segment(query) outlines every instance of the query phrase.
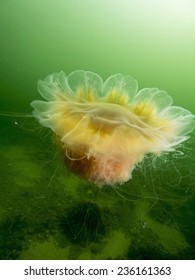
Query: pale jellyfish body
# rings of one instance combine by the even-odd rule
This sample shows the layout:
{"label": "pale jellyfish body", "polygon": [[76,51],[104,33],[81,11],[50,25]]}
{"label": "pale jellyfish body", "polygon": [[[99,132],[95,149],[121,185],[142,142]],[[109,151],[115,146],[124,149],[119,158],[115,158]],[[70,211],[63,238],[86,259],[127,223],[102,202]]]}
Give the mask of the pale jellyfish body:
{"label": "pale jellyfish body", "polygon": [[39,120],[40,124],[53,130],[59,140],[66,162],[70,169],[80,176],[100,186],[120,184],[127,181],[131,178],[133,170],[137,163],[143,159],[146,154],[150,153],[159,155],[163,152],[173,151],[181,143],[189,138],[189,134],[194,128],[194,116],[188,111],[180,107],[172,106],[172,98],[164,91],[154,88],[146,88],[138,91],[137,81],[130,76],[124,76],[121,74],[117,74],[110,77],[103,83],[102,78],[93,72],[77,70],[67,76],[62,72],[53,74],[38,82],[38,89],[41,95],[46,101],[34,100],[31,104],[34,109],[34,116]]}

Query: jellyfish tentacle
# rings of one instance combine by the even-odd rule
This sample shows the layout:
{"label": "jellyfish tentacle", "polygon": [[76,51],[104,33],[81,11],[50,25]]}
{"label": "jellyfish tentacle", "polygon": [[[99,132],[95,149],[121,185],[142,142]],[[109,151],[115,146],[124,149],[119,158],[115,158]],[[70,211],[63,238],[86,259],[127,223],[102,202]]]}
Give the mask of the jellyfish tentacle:
{"label": "jellyfish tentacle", "polygon": [[33,114],[30,114],[20,113],[5,111],[7,112],[1,111],[0,110],[0,115],[1,117],[5,117],[20,118],[32,118],[33,116]]}
{"label": "jellyfish tentacle", "polygon": [[87,157],[87,156],[85,153],[84,156],[76,158],[71,157],[68,153],[68,147],[69,149],[68,145],[65,146],[66,156],[67,158],[72,161],[76,161],[81,160]]}
{"label": "jellyfish tentacle", "polygon": [[[83,116],[74,127],[65,134],[61,139],[62,142],[67,143],[75,143],[73,142],[77,143],[77,142],[80,137],[80,141],[82,139],[81,135],[85,135],[85,131],[83,130],[85,126],[86,126],[85,121],[87,118],[87,116]],[[75,130],[77,136],[74,142]],[[78,127],[82,125],[82,127],[83,125],[82,130],[78,129],[80,128]]]}

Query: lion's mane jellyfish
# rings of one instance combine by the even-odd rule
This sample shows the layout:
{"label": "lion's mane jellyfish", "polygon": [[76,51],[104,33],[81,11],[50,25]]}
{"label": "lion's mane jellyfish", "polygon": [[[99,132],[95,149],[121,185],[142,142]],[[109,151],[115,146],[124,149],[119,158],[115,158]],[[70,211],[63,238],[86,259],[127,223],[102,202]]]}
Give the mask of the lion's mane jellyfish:
{"label": "lion's mane jellyfish", "polygon": [[163,152],[174,151],[178,145],[189,138],[189,134],[194,128],[194,116],[188,111],[180,107],[172,106],[172,99],[165,91],[154,88],[145,88],[138,91],[138,86],[137,81],[128,75],[117,74],[110,76],[104,83],[100,76],[92,72],[77,70],[66,76],[64,72],[55,73],[38,82],[38,90],[41,95],[46,101],[35,100],[31,104],[34,109],[33,114],[39,120],[40,124],[53,130],[62,149],[64,157],[69,168],[81,177],[95,183],[99,186],[120,184],[129,180],[132,176],[132,172],[136,164],[143,160],[144,156],[149,153],[159,155]]}

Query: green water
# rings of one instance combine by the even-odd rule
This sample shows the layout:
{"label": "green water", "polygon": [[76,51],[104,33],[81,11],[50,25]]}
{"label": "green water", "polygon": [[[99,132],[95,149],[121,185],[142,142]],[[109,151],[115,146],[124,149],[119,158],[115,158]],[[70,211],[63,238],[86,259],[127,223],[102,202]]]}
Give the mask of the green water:
{"label": "green water", "polygon": [[134,170],[132,181],[114,189],[109,187],[99,189],[95,186],[78,178],[67,170],[55,146],[51,132],[41,127],[33,118],[17,117],[19,113],[29,114],[32,110],[29,105],[32,100],[40,98],[36,88],[37,80],[53,72],[62,70],[68,74],[77,69],[89,70],[100,74],[104,79],[117,72],[131,75],[138,80],[139,87],[157,87],[167,90],[174,100],[174,105],[178,105],[195,112],[194,96],[195,92],[194,74],[195,70],[195,1],[125,0],[101,0],[97,1],[89,0],[38,0],[29,1],[0,0],[0,112],[12,112],[12,117],[0,116],[0,259],[195,259],[194,233],[195,229],[195,198],[194,194],[195,178],[195,169],[194,134],[182,149],[184,155],[176,156],[170,155],[154,161],[149,157]]}

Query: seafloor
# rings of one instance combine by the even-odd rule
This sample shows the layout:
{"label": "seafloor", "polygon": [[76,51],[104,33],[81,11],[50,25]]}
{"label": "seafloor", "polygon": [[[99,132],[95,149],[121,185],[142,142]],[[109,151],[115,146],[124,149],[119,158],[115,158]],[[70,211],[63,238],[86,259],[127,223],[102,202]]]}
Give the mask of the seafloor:
{"label": "seafloor", "polygon": [[160,158],[154,158],[150,156],[134,170],[132,179],[127,183],[121,186],[99,188],[79,178],[67,170],[55,145],[53,136],[47,129],[43,129],[31,118],[24,118],[1,117],[0,144],[0,259],[195,259],[195,197],[194,193],[195,181],[195,160],[193,146],[193,138],[186,143],[185,147],[179,149],[185,154],[164,155]]}

